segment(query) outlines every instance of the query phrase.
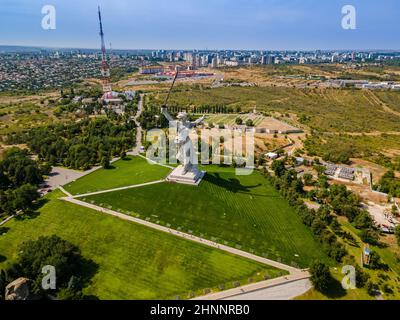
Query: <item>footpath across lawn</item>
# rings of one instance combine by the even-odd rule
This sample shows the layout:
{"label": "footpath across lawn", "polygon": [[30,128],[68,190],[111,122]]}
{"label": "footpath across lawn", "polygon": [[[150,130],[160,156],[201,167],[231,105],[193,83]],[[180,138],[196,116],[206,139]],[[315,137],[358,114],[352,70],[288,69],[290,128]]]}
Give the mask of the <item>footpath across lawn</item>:
{"label": "footpath across lawn", "polygon": [[13,219],[2,228],[0,239],[0,270],[13,261],[18,253],[18,246],[24,241],[36,239],[40,236],[54,234],[78,246],[85,258],[93,260],[98,269],[84,293],[103,299],[179,299],[187,299],[194,295],[203,295],[206,289],[222,290],[238,285],[247,284],[251,281],[259,281],[267,277],[271,278],[286,274],[286,272],[183,239],[133,223],[121,220],[92,210],[59,200],[62,194],[59,190],[46,197],[47,203],[38,211],[39,215],[30,219],[21,220]]}
{"label": "footpath across lawn", "polygon": [[131,214],[150,221],[215,241],[288,264],[307,268],[313,260],[329,261],[320,245],[314,238],[310,230],[302,224],[301,219],[289,204],[258,171],[248,176],[236,176],[234,169],[214,166],[205,167],[208,173],[198,187],[178,184],[165,183],[87,197],[83,200],[127,214]]}
{"label": "footpath across lawn", "polygon": [[74,195],[82,194],[104,190],[112,189],[127,186],[145,183],[158,180],[165,179],[171,169],[159,165],[149,164],[147,160],[140,157],[127,157],[126,159],[117,161],[112,164],[110,169],[100,169],[73,182],[64,186],[67,191]]}

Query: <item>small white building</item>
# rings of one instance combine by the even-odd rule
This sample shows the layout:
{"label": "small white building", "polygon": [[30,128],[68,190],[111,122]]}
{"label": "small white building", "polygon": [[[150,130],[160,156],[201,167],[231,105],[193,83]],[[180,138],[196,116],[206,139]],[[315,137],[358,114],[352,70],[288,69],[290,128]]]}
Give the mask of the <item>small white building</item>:
{"label": "small white building", "polygon": [[269,159],[274,160],[278,158],[278,154],[276,153],[270,152],[265,155],[269,158]]}
{"label": "small white building", "polygon": [[301,157],[297,157],[295,158],[296,164],[297,165],[303,165],[305,163],[305,159]]}

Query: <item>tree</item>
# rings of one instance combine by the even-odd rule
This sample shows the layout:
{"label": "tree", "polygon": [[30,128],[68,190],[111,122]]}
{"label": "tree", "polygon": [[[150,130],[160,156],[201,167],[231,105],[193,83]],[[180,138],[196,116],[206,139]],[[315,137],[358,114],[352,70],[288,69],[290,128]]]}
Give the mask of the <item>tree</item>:
{"label": "tree", "polygon": [[37,162],[31,159],[26,151],[16,148],[11,148],[5,153],[3,161],[0,162],[0,189],[4,189],[10,187],[16,188],[21,186],[25,184],[38,185],[43,182],[42,172]]}
{"label": "tree", "polygon": [[42,268],[47,265],[54,266],[56,270],[57,282],[57,289],[67,288],[70,280],[72,276],[81,276],[84,271],[88,268],[88,261],[83,258],[78,247],[56,236],[52,236],[40,237],[36,240],[23,243],[19,248],[19,255],[15,264],[10,269],[13,277],[25,277],[34,281],[33,289],[33,293],[38,294],[42,294],[41,282],[43,277]]}
{"label": "tree", "polygon": [[282,177],[286,170],[285,167],[284,161],[278,160],[274,160],[272,164],[272,169],[277,177]]}
{"label": "tree", "polygon": [[[355,268],[356,274],[356,287],[358,288],[362,288],[367,284],[368,284],[370,277],[367,273],[363,271],[361,267],[358,265],[357,264]],[[367,289],[368,291],[368,288]]]}
{"label": "tree", "polygon": [[311,226],[312,229],[314,234],[317,235],[321,235],[323,230],[327,228],[327,227],[326,223],[319,218],[318,218],[314,220]]}
{"label": "tree", "polygon": [[361,213],[356,216],[353,222],[355,227],[358,229],[363,229],[372,228],[374,224],[373,220],[370,214],[366,211],[362,211]]}
{"label": "tree", "polygon": [[17,189],[13,191],[13,207],[15,211],[21,210],[26,211],[32,208],[33,202],[33,201],[37,200],[40,196],[36,188],[37,187],[31,186],[33,185],[26,184]]}
{"label": "tree", "polygon": [[371,251],[370,256],[370,261],[369,268],[376,270],[380,269],[382,270],[386,270],[388,269],[388,265],[384,263],[381,259],[380,255],[375,251]]}
{"label": "tree", "polygon": [[303,176],[304,185],[306,186],[310,186],[313,185],[313,178],[312,174],[308,173],[305,173]]}
{"label": "tree", "polygon": [[315,289],[320,292],[326,292],[328,289],[331,282],[332,278],[329,268],[327,265],[321,262],[314,262],[311,266],[309,272],[310,270],[311,277],[310,279]]}
{"label": "tree", "polygon": [[110,167],[110,159],[108,155],[106,155],[102,157],[100,164],[104,169],[109,169]]}
{"label": "tree", "polygon": [[243,123],[243,119],[239,117],[235,119],[235,123],[238,125],[242,125]]}
{"label": "tree", "polygon": [[11,183],[7,176],[1,171],[0,172],[0,190],[4,190],[8,188],[9,187]]}
{"label": "tree", "polygon": [[376,296],[379,292],[379,286],[372,281],[373,280],[368,280],[367,284],[366,285],[367,293],[371,296]]}
{"label": "tree", "polygon": [[320,175],[318,178],[318,186],[321,188],[327,188],[329,187],[328,178],[324,175]]}
{"label": "tree", "polygon": [[363,242],[373,245],[378,245],[380,244],[379,239],[379,234],[374,229],[370,228],[366,229],[363,229],[360,234],[360,237]]}
{"label": "tree", "polygon": [[400,225],[397,225],[395,229],[395,233],[399,247],[400,245]]}
{"label": "tree", "polygon": [[82,291],[79,291],[73,290],[69,288],[61,288],[58,293],[56,297],[60,300],[67,300],[71,301],[78,300],[83,300],[84,296],[83,297]]}
{"label": "tree", "polygon": [[254,125],[253,120],[249,119],[246,121],[246,126],[249,127],[254,127]]}
{"label": "tree", "polygon": [[4,270],[0,270],[0,300],[3,300],[4,298],[5,291],[6,287],[10,281],[10,279],[9,279],[6,271]]}
{"label": "tree", "polygon": [[396,205],[392,205],[392,207],[391,212],[393,216],[397,217],[399,214],[398,210]]}

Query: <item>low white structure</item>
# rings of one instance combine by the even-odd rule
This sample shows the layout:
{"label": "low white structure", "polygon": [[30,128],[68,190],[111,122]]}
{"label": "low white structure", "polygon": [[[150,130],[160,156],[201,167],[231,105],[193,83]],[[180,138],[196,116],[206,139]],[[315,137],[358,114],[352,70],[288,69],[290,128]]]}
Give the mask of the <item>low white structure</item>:
{"label": "low white structure", "polygon": [[206,172],[205,171],[201,171],[195,166],[191,167],[190,171],[185,172],[184,166],[180,165],[169,174],[166,180],[170,182],[172,182],[191,185],[199,185],[203,178]]}
{"label": "low white structure", "polygon": [[303,165],[305,163],[305,159],[301,157],[297,157],[295,158],[296,164],[297,165]]}
{"label": "low white structure", "polygon": [[278,158],[278,154],[276,153],[270,152],[265,155],[269,158],[269,159],[274,160]]}

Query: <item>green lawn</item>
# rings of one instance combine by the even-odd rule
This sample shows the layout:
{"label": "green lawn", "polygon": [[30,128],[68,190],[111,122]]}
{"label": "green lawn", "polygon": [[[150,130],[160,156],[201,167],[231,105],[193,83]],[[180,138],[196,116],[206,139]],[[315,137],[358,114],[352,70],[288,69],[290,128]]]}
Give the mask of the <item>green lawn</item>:
{"label": "green lawn", "polygon": [[250,279],[254,281],[264,279],[264,276],[274,277],[286,273],[277,269],[179,238],[139,225],[99,213],[95,211],[58,200],[62,195],[60,191],[51,193],[50,201],[39,210],[40,216],[26,220],[13,220],[5,225],[0,240],[0,269],[13,260],[17,252],[17,247],[21,242],[41,236],[55,234],[79,246],[84,257],[93,260],[99,267],[91,283],[85,290],[85,294],[97,296],[101,299],[174,299],[178,297],[186,299],[190,293],[203,294],[205,288],[231,288],[236,280],[245,285]]}
{"label": "green lawn", "polygon": [[144,159],[140,157],[128,157],[124,160],[120,160],[113,163],[111,169],[100,169],[76,181],[64,186],[67,191],[75,195],[122,187],[132,185],[145,183],[162,179],[168,175],[170,169],[157,165],[151,165]]}
{"label": "green lawn", "polygon": [[315,259],[327,260],[320,245],[314,239],[309,229],[303,225],[299,216],[258,171],[249,176],[236,176],[232,168],[206,167],[208,173],[199,187],[167,183],[87,197],[83,200],[107,207],[126,213],[139,214],[142,219],[147,219],[151,221],[216,241],[270,258],[290,264],[294,263],[305,268]]}

